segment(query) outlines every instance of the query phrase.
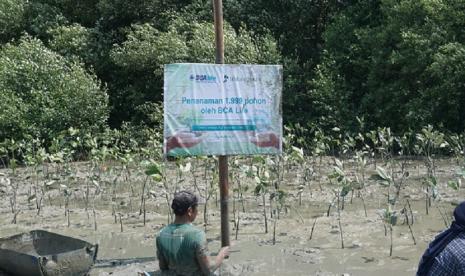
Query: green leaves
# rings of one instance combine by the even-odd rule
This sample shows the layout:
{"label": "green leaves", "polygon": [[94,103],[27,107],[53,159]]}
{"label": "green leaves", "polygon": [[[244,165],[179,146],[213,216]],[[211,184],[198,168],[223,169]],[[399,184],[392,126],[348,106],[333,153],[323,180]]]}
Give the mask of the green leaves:
{"label": "green leaves", "polygon": [[395,211],[391,210],[391,206],[390,204],[388,209],[383,209],[383,220],[387,223],[393,225],[391,226],[395,226],[397,224],[398,216],[397,211]]}
{"label": "green leaves", "polygon": [[91,50],[92,38],[92,34],[91,30],[84,27],[78,24],[74,24],[69,26],[59,26],[55,28],[49,29],[48,32],[52,37],[49,43],[49,47],[56,52],[66,57],[73,58],[77,58],[89,63],[95,58],[95,53]]}
{"label": "green leaves", "polygon": [[113,48],[110,54],[112,61],[119,66],[132,71],[156,71],[158,77],[162,77],[162,66],[166,64],[186,61],[188,55],[186,42],[184,37],[177,33],[175,29],[171,29],[167,32],[160,32],[149,24],[136,25],[135,23],[127,35],[127,40],[121,44]]}
{"label": "green leaves", "polygon": [[324,35],[325,47],[321,63],[317,68],[317,76],[314,82],[318,93],[325,93],[324,101],[333,109],[343,111],[336,115],[343,125],[354,124],[354,117],[364,115],[367,125],[376,126],[391,126],[395,132],[403,132],[429,123],[443,126],[454,131],[462,131],[465,126],[465,106],[457,99],[463,99],[465,93],[459,84],[464,78],[464,34],[462,26],[465,4],[461,1],[430,1],[424,0],[408,1],[359,1],[347,5],[326,28]]}
{"label": "green leaves", "polygon": [[145,174],[148,176],[152,177],[155,182],[159,182],[163,180],[163,176],[162,165],[159,163],[151,159],[145,167]]}
{"label": "green leaves", "polygon": [[378,181],[378,183],[384,186],[388,186],[392,184],[393,184],[393,180],[392,175],[387,172],[383,167],[377,166],[376,169],[376,174],[371,175],[370,178],[370,179]]}
{"label": "green leaves", "polygon": [[304,157],[304,153],[302,148],[297,148],[299,147],[292,146],[290,156],[291,160],[299,162],[303,162],[305,160]]}
{"label": "green leaves", "polygon": [[28,135],[49,140],[64,130],[73,127],[89,131],[96,130],[104,125],[108,115],[107,106],[107,95],[100,87],[100,83],[96,80],[95,76],[87,73],[79,63],[68,61],[49,50],[38,40],[24,36],[17,45],[9,44],[0,49],[0,90],[6,93],[0,93],[0,140],[7,138],[15,138],[20,139]]}
{"label": "green leaves", "polygon": [[24,27],[25,17],[24,19],[25,7],[27,2],[23,0],[2,0],[0,3],[0,42],[4,42],[8,41],[13,37],[18,35]]}
{"label": "green leaves", "polygon": [[460,178],[459,180],[452,180],[448,181],[448,187],[452,188],[452,189],[457,191],[459,189],[461,181],[460,182]]}

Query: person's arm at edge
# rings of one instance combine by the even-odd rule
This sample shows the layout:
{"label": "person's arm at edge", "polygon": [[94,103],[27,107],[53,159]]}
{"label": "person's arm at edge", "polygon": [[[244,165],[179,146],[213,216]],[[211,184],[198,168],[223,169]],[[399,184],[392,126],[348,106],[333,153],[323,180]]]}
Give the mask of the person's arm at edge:
{"label": "person's arm at edge", "polygon": [[219,267],[222,263],[225,257],[228,255],[229,251],[229,246],[226,246],[221,248],[216,257],[215,260],[214,264],[210,265],[210,260],[208,256],[204,255],[197,255],[197,258],[201,268],[203,274],[205,275],[209,275],[217,269],[219,268]]}

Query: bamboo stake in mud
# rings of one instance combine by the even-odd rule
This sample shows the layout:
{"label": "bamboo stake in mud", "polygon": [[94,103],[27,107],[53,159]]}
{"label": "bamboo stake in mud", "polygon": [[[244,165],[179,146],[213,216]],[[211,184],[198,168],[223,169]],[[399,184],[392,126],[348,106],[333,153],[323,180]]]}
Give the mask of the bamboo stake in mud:
{"label": "bamboo stake in mud", "polygon": [[[228,156],[219,156],[219,174],[220,196],[221,220],[221,234],[222,246],[230,246],[229,233],[228,205],[229,198],[228,175]],[[224,64],[224,46],[223,25],[223,21],[222,0],[214,0],[213,3],[214,17],[215,33],[216,55],[216,64]]]}
{"label": "bamboo stake in mud", "polygon": [[239,239],[238,238],[238,234],[240,225],[240,216],[239,209],[237,215],[237,216],[235,236],[235,240]]}
{"label": "bamboo stake in mud", "polygon": [[121,234],[123,231],[123,227],[122,218],[122,214],[120,213],[118,213],[119,217],[120,227]]}
{"label": "bamboo stake in mud", "polygon": [[93,210],[91,211],[93,211],[94,225],[94,230],[97,231],[97,222],[96,217],[95,206],[93,206]]}
{"label": "bamboo stake in mud", "polygon": [[310,240],[312,239],[315,227],[318,217],[316,218],[315,219],[312,226],[310,235],[309,240]]}
{"label": "bamboo stake in mud", "polygon": [[277,244],[276,243],[276,226],[277,220],[275,217],[274,221],[273,230],[273,245]]}
{"label": "bamboo stake in mud", "polygon": [[18,223],[17,222],[17,218],[18,214],[22,211],[20,210],[18,210],[13,213],[13,218],[11,223],[14,224]]}
{"label": "bamboo stake in mud", "polygon": [[409,201],[407,198],[407,202],[409,209],[409,210],[411,217],[411,223],[413,226],[414,222],[414,219],[413,212]]}
{"label": "bamboo stake in mud", "polygon": [[404,215],[406,220],[407,226],[408,224],[409,229],[414,245],[416,245],[416,240],[410,223],[409,218],[407,211],[407,210],[404,205]]}
{"label": "bamboo stake in mud", "polygon": [[392,224],[389,224],[390,234],[390,251],[389,256],[392,257],[393,249],[393,229]]}

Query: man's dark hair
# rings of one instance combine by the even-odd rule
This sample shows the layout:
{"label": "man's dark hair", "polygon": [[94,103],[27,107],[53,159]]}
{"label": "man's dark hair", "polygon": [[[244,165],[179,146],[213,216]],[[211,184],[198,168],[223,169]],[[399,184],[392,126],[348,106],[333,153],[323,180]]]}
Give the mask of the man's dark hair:
{"label": "man's dark hair", "polygon": [[196,195],[188,191],[182,191],[175,193],[172,203],[171,207],[176,215],[180,216],[185,215],[189,207],[191,207],[196,208],[198,204],[198,199]]}

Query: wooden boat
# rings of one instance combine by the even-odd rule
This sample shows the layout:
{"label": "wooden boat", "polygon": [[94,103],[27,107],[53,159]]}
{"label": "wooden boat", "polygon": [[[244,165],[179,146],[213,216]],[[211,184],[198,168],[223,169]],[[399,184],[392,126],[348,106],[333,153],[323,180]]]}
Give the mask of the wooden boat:
{"label": "wooden boat", "polygon": [[27,276],[49,276],[68,275],[72,276],[85,275],[89,272],[97,257],[98,245],[94,245],[82,240],[41,230],[36,230],[20,234],[5,238],[0,238],[0,270],[4,271],[12,275]]}

